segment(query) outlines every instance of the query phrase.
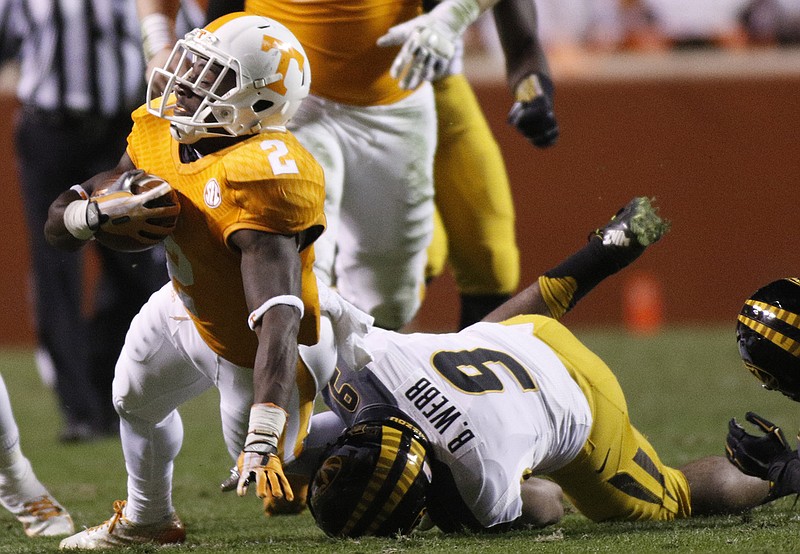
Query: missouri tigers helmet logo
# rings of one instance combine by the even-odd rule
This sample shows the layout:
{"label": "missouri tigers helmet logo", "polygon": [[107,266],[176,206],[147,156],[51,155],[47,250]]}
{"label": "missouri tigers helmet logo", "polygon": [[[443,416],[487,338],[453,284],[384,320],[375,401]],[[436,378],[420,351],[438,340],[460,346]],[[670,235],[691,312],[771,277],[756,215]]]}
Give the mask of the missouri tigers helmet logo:
{"label": "missouri tigers helmet logo", "polygon": [[737,330],[737,341],[740,354],[746,366],[763,384],[765,388],[778,391],[795,400],[800,401],[800,278],[784,278],[773,282],[761,288],[745,301],[738,317]]}
{"label": "missouri tigers helmet logo", "polygon": [[420,520],[425,508],[427,489],[430,483],[430,474],[427,464],[427,442],[413,425],[394,417],[381,421],[361,423],[350,428],[323,456],[323,461],[313,477],[309,490],[309,507],[319,527],[327,534],[334,537],[385,536],[408,534]]}

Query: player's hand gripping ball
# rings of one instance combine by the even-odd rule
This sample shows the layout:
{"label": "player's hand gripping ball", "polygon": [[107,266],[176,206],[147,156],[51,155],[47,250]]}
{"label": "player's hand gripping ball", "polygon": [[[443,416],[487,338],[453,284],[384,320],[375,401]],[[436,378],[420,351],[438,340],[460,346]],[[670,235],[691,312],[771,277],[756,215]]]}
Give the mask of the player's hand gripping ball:
{"label": "player's hand gripping ball", "polygon": [[156,176],[137,169],[128,171],[109,183],[108,187],[102,187],[93,193],[87,210],[87,219],[90,229],[95,231],[95,237],[101,244],[115,250],[126,252],[137,252],[151,248],[172,234],[177,223],[180,207],[177,194],[167,182]]}

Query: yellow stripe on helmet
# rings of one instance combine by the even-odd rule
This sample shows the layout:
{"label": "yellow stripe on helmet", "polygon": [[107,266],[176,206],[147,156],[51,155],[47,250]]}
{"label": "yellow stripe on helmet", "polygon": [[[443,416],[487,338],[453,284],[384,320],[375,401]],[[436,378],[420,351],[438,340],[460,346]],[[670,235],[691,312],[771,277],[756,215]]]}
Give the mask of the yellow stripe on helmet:
{"label": "yellow stripe on helmet", "polygon": [[[403,499],[416,479],[422,469],[425,456],[425,449],[416,439],[411,438],[410,448],[406,458],[405,466],[402,471],[399,479],[392,491],[387,501],[383,506],[380,512],[373,521],[367,530],[367,534],[372,534],[387,520],[395,509]],[[402,433],[398,438],[402,438]],[[398,433],[395,429],[391,430]]]}
{"label": "yellow stripe on helmet", "polygon": [[387,478],[400,443],[401,432],[390,427],[382,426],[381,451],[378,460],[368,483],[359,501],[349,519],[342,529],[341,534],[345,536],[349,535],[353,528],[361,519],[374,500],[383,483]]}
{"label": "yellow stripe on helmet", "polygon": [[782,309],[768,303],[751,299],[748,299],[745,304],[766,312],[768,312],[773,315],[776,319],[796,328],[800,329],[800,315],[790,311]]}
{"label": "yellow stripe on helmet", "polygon": [[[800,343],[797,341],[777,331],[750,317],[741,314],[737,317],[740,322],[785,351],[797,357],[800,357]],[[761,302],[749,301],[747,303],[758,307],[771,313],[775,314],[776,318],[789,324],[796,328],[800,322],[800,317],[793,313],[782,310]]]}

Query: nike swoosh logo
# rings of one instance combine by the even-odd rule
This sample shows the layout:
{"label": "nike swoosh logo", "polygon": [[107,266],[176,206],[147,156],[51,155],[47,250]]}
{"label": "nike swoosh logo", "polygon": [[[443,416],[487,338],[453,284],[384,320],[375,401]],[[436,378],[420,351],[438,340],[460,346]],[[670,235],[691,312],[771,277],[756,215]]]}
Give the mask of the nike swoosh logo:
{"label": "nike swoosh logo", "polygon": [[596,470],[597,475],[598,474],[602,473],[606,466],[610,453],[610,449],[608,449],[604,460],[599,469]]}

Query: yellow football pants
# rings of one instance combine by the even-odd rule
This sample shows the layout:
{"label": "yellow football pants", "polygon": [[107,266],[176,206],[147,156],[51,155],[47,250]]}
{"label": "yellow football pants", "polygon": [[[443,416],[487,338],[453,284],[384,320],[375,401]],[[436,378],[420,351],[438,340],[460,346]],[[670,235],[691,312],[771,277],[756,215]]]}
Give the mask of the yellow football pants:
{"label": "yellow football pants", "polygon": [[509,182],[501,152],[472,90],[464,75],[456,74],[444,78],[434,83],[439,135],[434,170],[436,215],[434,238],[429,248],[426,275],[428,280],[442,273],[446,261],[450,263],[460,292],[467,295],[510,294],[516,291],[519,283],[519,254],[515,233],[515,214]]}
{"label": "yellow football pants", "polygon": [[589,437],[581,453],[565,467],[551,474],[551,478],[561,486],[566,496],[581,513],[594,521],[611,520],[667,520],[689,517],[691,512],[689,483],[683,473],[662,463],[654,449],[644,436],[631,424],[625,399],[617,379],[605,363],[585,346],[559,322],[543,316],[533,315],[513,318],[509,323],[534,322],[534,335],[547,344],[556,353],[585,394],[593,414],[593,426]]}

